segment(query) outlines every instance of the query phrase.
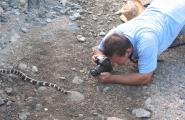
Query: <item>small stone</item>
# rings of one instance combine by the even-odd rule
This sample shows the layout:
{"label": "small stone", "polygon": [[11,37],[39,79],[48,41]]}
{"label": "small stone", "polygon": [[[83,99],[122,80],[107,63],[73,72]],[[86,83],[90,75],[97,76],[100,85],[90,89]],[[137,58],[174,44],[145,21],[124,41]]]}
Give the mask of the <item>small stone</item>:
{"label": "small stone", "polygon": [[37,66],[32,66],[32,72],[37,73],[38,71],[38,70]]}
{"label": "small stone", "polygon": [[95,116],[98,116],[98,114],[96,110],[91,110],[91,112],[90,113]]}
{"label": "small stone", "polygon": [[105,87],[103,90],[104,93],[108,91],[109,89],[110,91],[110,87]]}
{"label": "small stone", "polygon": [[0,97],[0,106],[5,104],[5,103],[4,99]]}
{"label": "small stone", "polygon": [[124,120],[116,117],[109,117],[105,120]]}
{"label": "small stone", "polygon": [[106,34],[106,33],[102,31],[102,33],[101,31],[99,35],[101,36],[105,36]]}
{"label": "small stone", "polygon": [[9,6],[10,5],[6,2],[1,2],[1,6],[4,10],[8,10]]}
{"label": "small stone", "polygon": [[43,107],[42,104],[36,104],[36,109],[35,107],[36,111],[41,111]]}
{"label": "small stone", "polygon": [[22,120],[27,120],[27,115],[29,115],[29,113],[27,112],[22,112],[20,113],[19,114],[19,119]]}
{"label": "small stone", "polygon": [[103,14],[101,13],[96,14],[99,16],[100,16]]}
{"label": "small stone", "polygon": [[94,117],[95,116],[98,116],[98,113],[97,112],[93,112]]}
{"label": "small stone", "polygon": [[80,84],[83,83],[83,80],[81,79],[77,76],[76,75],[72,81],[72,83],[76,84]]}
{"label": "small stone", "polygon": [[38,88],[39,91],[43,91],[47,90],[47,88],[42,86]]}
{"label": "small stone", "polygon": [[86,40],[86,38],[81,35],[77,35],[77,40],[80,42],[85,42]]}
{"label": "small stone", "polygon": [[71,68],[71,70],[76,71],[76,68]]}
{"label": "small stone", "polygon": [[24,6],[26,4],[26,0],[19,0],[21,6]]}
{"label": "small stone", "polygon": [[44,111],[48,111],[48,108],[44,108]]}
{"label": "small stone", "polygon": [[136,116],[138,118],[150,118],[151,116],[151,112],[142,108],[140,108],[132,110],[132,114]]}
{"label": "small stone", "polygon": [[23,33],[27,33],[28,31],[29,30],[25,27],[21,27],[20,29]]}
{"label": "small stone", "polygon": [[97,111],[102,113],[104,111],[100,108],[97,108]]}
{"label": "small stone", "polygon": [[66,80],[66,77],[59,77],[60,80]]}
{"label": "small stone", "polygon": [[5,104],[8,106],[9,106],[14,102],[10,101],[9,101]]}
{"label": "small stone", "polygon": [[85,116],[82,114],[77,115],[80,117],[81,117]]}
{"label": "small stone", "polygon": [[153,100],[149,97],[145,102],[145,106],[150,106],[152,101]]}
{"label": "small stone", "polygon": [[86,72],[84,70],[80,70],[81,74],[82,73]]}
{"label": "small stone", "polygon": [[13,42],[17,41],[20,37],[20,36],[14,29],[12,30],[11,30],[9,34],[10,38],[10,41]]}
{"label": "small stone", "polygon": [[70,19],[74,21],[75,20],[82,18],[81,17],[80,13],[76,13],[71,16],[69,16]]}
{"label": "small stone", "polygon": [[1,15],[4,11],[2,7],[0,7],[0,13]]}
{"label": "small stone", "polygon": [[92,18],[95,22],[96,21],[98,20],[96,16],[92,16],[94,17]]}
{"label": "small stone", "polygon": [[130,97],[125,98],[129,101],[131,101],[133,99]]}
{"label": "small stone", "polygon": [[7,17],[0,15],[0,22],[8,22],[8,21]]}
{"label": "small stone", "polygon": [[23,63],[20,63],[18,66],[19,69],[24,70],[27,68],[27,65]]}
{"label": "small stone", "polygon": [[75,91],[71,91],[69,92],[67,97],[70,102],[73,102],[78,103],[84,100],[85,99],[84,95],[79,92]]}
{"label": "small stone", "polygon": [[51,23],[52,20],[49,18],[47,18],[46,21],[47,23]]}
{"label": "small stone", "polygon": [[13,89],[11,88],[6,88],[5,91],[8,95],[9,93],[9,95],[13,93]]}

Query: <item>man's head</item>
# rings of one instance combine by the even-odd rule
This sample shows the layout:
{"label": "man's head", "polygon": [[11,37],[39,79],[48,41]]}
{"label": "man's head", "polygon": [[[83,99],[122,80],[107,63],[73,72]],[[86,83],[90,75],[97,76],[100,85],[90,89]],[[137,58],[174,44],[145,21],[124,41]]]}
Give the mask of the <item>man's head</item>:
{"label": "man's head", "polygon": [[116,64],[121,65],[125,63],[128,59],[132,52],[132,45],[130,41],[129,41],[127,37],[118,35],[119,34],[113,34],[111,35],[107,38],[105,40],[104,47],[104,51],[103,51],[106,56],[110,58],[113,64]]}

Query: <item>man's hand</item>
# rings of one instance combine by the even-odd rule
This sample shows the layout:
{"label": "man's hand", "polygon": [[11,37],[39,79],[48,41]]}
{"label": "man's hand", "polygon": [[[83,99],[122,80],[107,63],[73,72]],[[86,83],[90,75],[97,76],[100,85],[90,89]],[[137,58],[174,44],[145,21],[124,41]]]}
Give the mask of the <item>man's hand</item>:
{"label": "man's hand", "polygon": [[99,76],[100,82],[107,83],[113,82],[112,81],[112,74],[108,72],[102,72]]}
{"label": "man's hand", "polygon": [[95,63],[96,59],[98,56],[99,55],[93,55],[92,58],[92,62]]}
{"label": "man's hand", "polygon": [[97,50],[93,56],[92,55],[92,60],[95,64],[96,57],[101,56],[105,56],[101,50]]}

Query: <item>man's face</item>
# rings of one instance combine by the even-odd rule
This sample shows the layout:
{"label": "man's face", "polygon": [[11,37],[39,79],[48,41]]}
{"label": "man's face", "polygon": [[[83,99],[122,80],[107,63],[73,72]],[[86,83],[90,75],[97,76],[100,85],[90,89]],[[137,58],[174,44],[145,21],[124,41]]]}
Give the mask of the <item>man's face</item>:
{"label": "man's face", "polygon": [[115,55],[116,56],[112,56],[110,59],[113,65],[124,65],[128,59],[128,55],[119,56]]}

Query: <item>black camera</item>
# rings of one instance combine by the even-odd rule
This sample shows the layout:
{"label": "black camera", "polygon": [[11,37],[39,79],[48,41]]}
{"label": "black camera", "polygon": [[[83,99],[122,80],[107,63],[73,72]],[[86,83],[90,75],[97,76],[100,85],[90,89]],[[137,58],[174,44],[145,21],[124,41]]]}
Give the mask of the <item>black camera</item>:
{"label": "black camera", "polygon": [[114,69],[112,69],[112,65],[110,59],[106,58],[108,57],[103,56],[99,56],[95,58],[95,61],[97,65],[95,68],[90,70],[90,74],[95,77],[99,75],[101,74],[99,73],[106,72],[110,72]]}

